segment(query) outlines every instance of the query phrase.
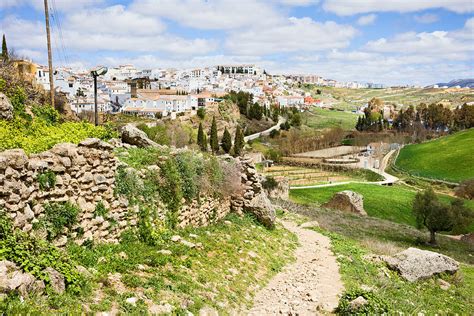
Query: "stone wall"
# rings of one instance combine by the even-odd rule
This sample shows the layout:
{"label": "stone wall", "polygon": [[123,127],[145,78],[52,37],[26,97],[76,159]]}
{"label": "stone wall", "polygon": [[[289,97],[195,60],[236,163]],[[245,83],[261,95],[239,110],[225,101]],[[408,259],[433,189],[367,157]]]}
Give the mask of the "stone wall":
{"label": "stone wall", "polygon": [[[70,237],[81,245],[85,240],[92,239],[99,242],[117,242],[121,232],[137,225],[138,206],[131,206],[126,198],[114,196],[115,180],[115,172],[122,163],[113,155],[113,145],[96,139],[86,139],[78,145],[64,143],[55,145],[51,150],[38,154],[33,154],[28,157],[22,149],[8,150],[0,153],[0,206],[11,218],[15,226],[26,232],[42,233],[32,229],[45,215],[45,204],[53,202],[69,202],[80,207],[76,225],[69,232],[66,227],[54,243],[59,246],[65,245]],[[241,180],[243,189],[238,195],[222,200],[207,197],[203,197],[189,204],[184,204],[178,214],[178,227],[207,225],[226,216],[229,212],[234,211],[238,213],[251,212],[268,227],[272,226],[275,219],[273,208],[262,188],[261,178],[248,158],[238,162],[241,167]],[[54,171],[55,185],[49,188],[41,188],[39,176]],[[97,215],[96,208],[100,201],[108,211],[105,215]],[[160,217],[165,218],[166,210],[164,206],[157,206]],[[223,159],[234,159],[229,156]]]}
{"label": "stone wall", "polygon": [[[78,225],[70,232],[65,229],[62,236],[54,242],[59,246],[63,245],[68,241],[66,236],[77,238],[79,243],[86,239],[91,239],[109,242],[115,242],[122,231],[127,227],[136,225],[136,215],[133,210],[128,210],[128,201],[122,198],[118,199],[114,198],[115,172],[120,162],[114,157],[111,145],[97,139],[88,139],[77,145],[66,143],[58,144],[48,151],[28,156],[20,149],[8,150],[0,153],[0,206],[12,219],[15,226],[26,232],[31,231],[35,223],[45,216],[44,204],[54,202],[69,202],[75,204],[81,209],[78,218]],[[55,183],[53,187],[41,189],[38,177],[48,171],[52,171],[55,175]],[[95,216],[94,212],[99,201],[103,204],[108,211],[107,216]]]}

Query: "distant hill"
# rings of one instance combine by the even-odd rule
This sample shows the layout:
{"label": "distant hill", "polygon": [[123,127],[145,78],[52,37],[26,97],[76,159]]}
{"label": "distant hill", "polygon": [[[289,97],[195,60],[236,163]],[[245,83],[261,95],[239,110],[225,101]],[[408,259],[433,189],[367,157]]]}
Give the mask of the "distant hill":
{"label": "distant hill", "polygon": [[[445,86],[450,87],[448,88],[459,86],[462,88],[468,87],[469,88],[474,88],[474,79],[456,79],[446,83],[437,83],[438,87],[442,87]],[[430,88],[431,88],[435,85],[430,85],[432,86],[427,86]]]}

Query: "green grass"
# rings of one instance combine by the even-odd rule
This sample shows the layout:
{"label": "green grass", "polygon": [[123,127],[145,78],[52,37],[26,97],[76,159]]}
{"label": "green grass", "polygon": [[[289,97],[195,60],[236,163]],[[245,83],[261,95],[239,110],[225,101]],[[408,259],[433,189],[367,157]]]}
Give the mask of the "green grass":
{"label": "green grass", "polygon": [[313,108],[311,111],[303,116],[303,123],[308,126],[315,129],[321,129],[328,128],[339,127],[345,130],[354,130],[358,117],[356,114],[348,112],[331,110],[317,108]]}
{"label": "green grass", "polygon": [[[87,246],[68,245],[68,252],[79,264],[89,269],[92,275],[88,279],[89,286],[93,290],[76,298],[66,295],[56,297],[27,299],[22,303],[19,298],[13,297],[0,305],[0,310],[8,314],[80,314],[114,310],[124,314],[147,314],[147,310],[152,304],[161,305],[168,303],[173,306],[173,314],[186,314],[186,310],[196,315],[202,307],[209,306],[227,314],[228,310],[244,308],[251,305],[255,291],[286,265],[294,259],[293,252],[297,244],[296,237],[278,225],[273,231],[266,229],[249,216],[240,217],[230,214],[223,223],[201,228],[191,228],[163,233],[161,244],[151,246],[139,241],[131,234],[126,234],[120,244],[107,244]],[[175,234],[179,235],[184,239],[196,244],[202,243],[202,247],[190,248],[178,242],[171,241],[170,237]],[[127,303],[125,299],[133,296],[139,299],[135,307]],[[118,273],[122,274],[118,282],[111,281],[109,275]],[[159,253],[163,249],[170,250],[171,254]]]}
{"label": "green grass", "polygon": [[[384,264],[368,259],[367,255],[371,253],[368,249],[349,238],[322,230],[317,230],[331,238],[332,249],[337,256],[343,281],[347,292],[364,293],[362,286],[370,288],[371,297],[386,302],[389,314],[405,313],[409,315],[415,315],[421,313],[428,315],[440,315],[455,314],[466,315],[471,313],[474,308],[474,301],[472,295],[474,291],[474,266],[463,264],[456,275],[442,275],[441,278],[450,283],[452,288],[445,290],[441,289],[438,282],[438,277],[413,282],[409,282],[400,277],[397,273],[386,268]],[[369,304],[373,303],[369,298]]]}
{"label": "green grass", "polygon": [[396,166],[414,175],[435,179],[457,182],[474,177],[474,129],[471,129],[424,143],[406,146],[401,150],[396,162]]}
{"label": "green grass", "polygon": [[[301,204],[322,204],[330,200],[334,193],[346,190],[351,190],[364,196],[364,208],[369,216],[389,220],[393,222],[415,226],[415,218],[411,212],[412,206],[412,202],[417,192],[406,187],[398,185],[390,186],[384,186],[368,184],[348,184],[338,186],[308,189],[290,190],[290,198],[294,201]],[[441,201],[448,203],[452,198],[445,195],[438,195]],[[474,209],[474,201],[465,201],[465,204],[472,209]],[[469,231],[474,231],[474,223],[469,227]]]}

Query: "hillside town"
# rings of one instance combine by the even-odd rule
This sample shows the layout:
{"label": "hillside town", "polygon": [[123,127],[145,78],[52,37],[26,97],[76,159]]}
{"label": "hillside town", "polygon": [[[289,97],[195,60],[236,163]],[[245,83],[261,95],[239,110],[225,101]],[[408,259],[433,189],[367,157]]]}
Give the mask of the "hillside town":
{"label": "hillside town", "polygon": [[[100,112],[133,114],[151,117],[175,117],[179,113],[196,111],[199,107],[203,107],[220,102],[220,97],[231,91],[251,93],[254,97],[254,101],[266,107],[276,103],[279,107],[295,107],[301,110],[314,106],[324,107],[324,102],[298,87],[304,84],[355,89],[366,88],[380,89],[386,87],[381,84],[363,84],[355,82],[344,83],[314,75],[270,75],[263,69],[253,64],[229,65],[219,65],[212,67],[185,69],[138,69],[131,64],[109,68],[105,75],[98,78],[98,107]],[[93,79],[89,71],[79,71],[68,68],[56,68],[53,75],[55,91],[66,96],[74,112],[80,113],[94,110],[94,102]],[[27,60],[15,60],[19,73],[29,77],[46,90],[50,88],[48,67],[36,64]]]}

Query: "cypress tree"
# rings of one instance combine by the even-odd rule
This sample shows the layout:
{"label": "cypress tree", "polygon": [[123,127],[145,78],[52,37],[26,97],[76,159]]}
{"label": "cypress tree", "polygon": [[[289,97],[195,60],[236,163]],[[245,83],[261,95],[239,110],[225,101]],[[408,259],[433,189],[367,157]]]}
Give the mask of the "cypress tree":
{"label": "cypress tree", "polygon": [[202,123],[200,123],[199,126],[197,139],[197,143],[200,147],[202,151],[207,151],[207,142],[206,135],[205,135],[203,130]]}
{"label": "cypress tree", "polygon": [[240,156],[244,147],[245,143],[243,134],[240,127],[241,126],[237,126],[234,143],[234,155],[236,156]]}
{"label": "cypress tree", "polygon": [[5,34],[3,34],[2,45],[2,60],[7,61],[9,58],[8,53],[8,49],[7,47]]}
{"label": "cypress tree", "polygon": [[231,149],[232,145],[232,139],[230,134],[226,127],[225,128],[222,139],[221,143],[222,143],[221,145],[225,153],[229,153]]}
{"label": "cypress tree", "polygon": [[217,153],[219,150],[219,144],[217,130],[217,126],[216,121],[214,116],[213,118],[210,133],[210,146],[213,153]]}

